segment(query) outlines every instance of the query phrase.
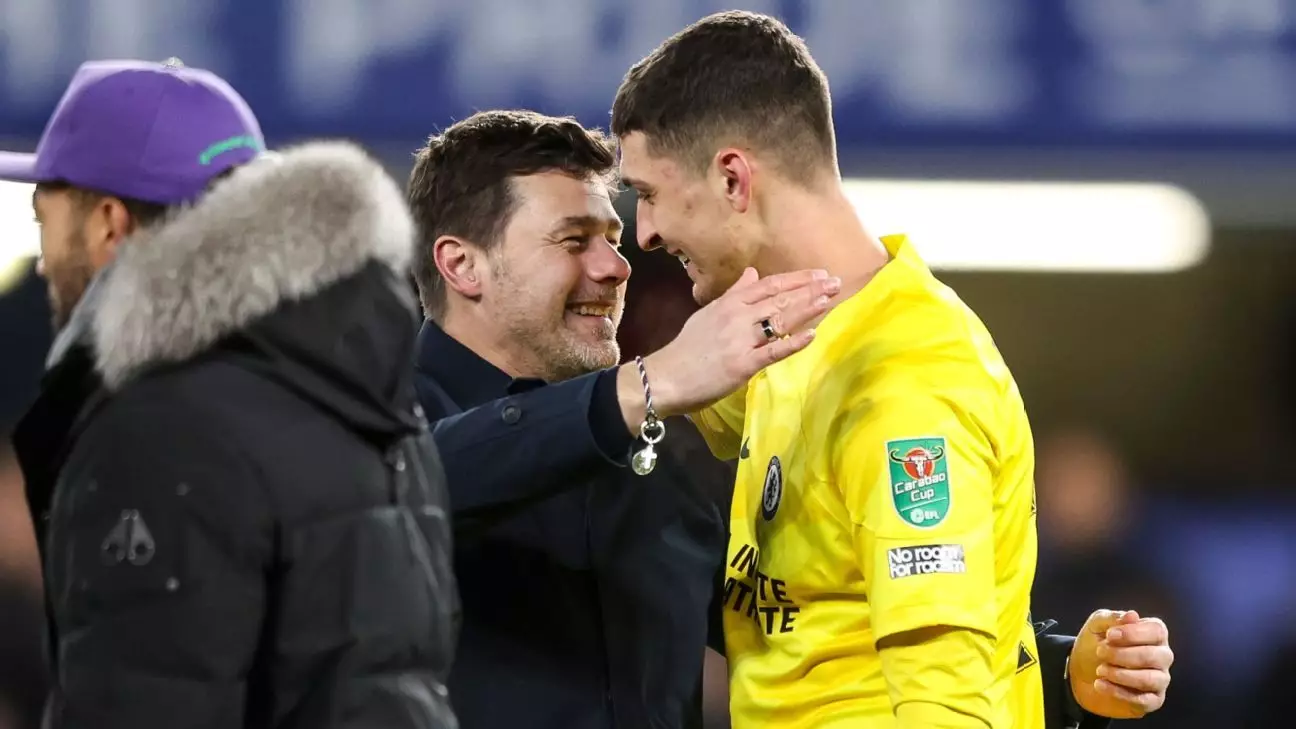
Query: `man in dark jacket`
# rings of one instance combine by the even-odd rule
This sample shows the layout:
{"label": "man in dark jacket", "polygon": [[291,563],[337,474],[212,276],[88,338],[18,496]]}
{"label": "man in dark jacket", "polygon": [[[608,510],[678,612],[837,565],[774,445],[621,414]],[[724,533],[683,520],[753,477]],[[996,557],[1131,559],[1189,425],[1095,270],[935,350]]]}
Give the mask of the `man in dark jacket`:
{"label": "man in dark jacket", "polygon": [[[428,320],[420,333],[417,385],[445,463],[454,509],[457,571],[464,596],[465,622],[451,683],[457,712],[465,728],[701,727],[700,695],[704,645],[723,651],[713,599],[727,538],[728,501],[706,482],[732,477],[680,459],[678,447],[697,434],[673,423],[655,469],[643,476],[626,467],[644,416],[644,396],[637,364],[621,366],[614,338],[630,268],[617,251],[622,228],[609,199],[614,153],[606,138],[572,121],[517,111],[479,113],[447,129],[418,154],[407,192],[423,237],[414,266]],[[759,324],[740,303],[749,283],[695,314],[674,341],[644,361],[660,415],[682,413],[742,382],[762,364]],[[1084,718],[1064,677],[1073,637],[1047,635],[1039,640],[1050,729]],[[784,296],[786,331],[795,331],[830,287],[811,283]],[[765,356],[786,356],[791,347]]]}
{"label": "man in dark jacket", "polygon": [[47,723],[55,729],[165,727],[378,727],[436,729],[456,726],[442,681],[451,662],[457,606],[440,461],[417,408],[410,369],[416,319],[404,279],[414,230],[398,186],[364,152],[345,144],[314,144],[259,160],[260,133],[241,99],[211,74],[155,64],[91,64],[76,75],[34,157],[0,157],[0,177],[38,182],[34,203],[42,228],[43,272],[50,283],[59,331],[40,398],[14,435],[43,549],[55,682]]}

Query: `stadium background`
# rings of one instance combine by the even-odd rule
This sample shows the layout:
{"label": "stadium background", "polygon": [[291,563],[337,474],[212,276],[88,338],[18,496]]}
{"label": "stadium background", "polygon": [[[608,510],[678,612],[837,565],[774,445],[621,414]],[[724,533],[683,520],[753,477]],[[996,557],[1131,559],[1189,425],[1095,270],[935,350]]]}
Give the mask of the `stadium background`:
{"label": "stadium background", "polygon": [[[561,0],[0,0],[0,140],[6,149],[31,149],[76,64],[91,57],[173,57],[220,72],[248,98],[275,146],[312,136],[346,136],[366,144],[403,179],[413,150],[431,132],[480,108],[529,107],[605,126],[611,97],[624,69],[667,35],[708,12],[733,7],[778,13],[804,35],[832,81],[843,173],[866,181],[858,197],[865,219],[915,231],[917,244],[992,329],[1025,394],[1037,436],[1042,544],[1035,610],[1074,631],[1092,606],[1136,607],[1168,619],[1178,657],[1168,707],[1144,727],[1289,726],[1296,662],[1296,204],[1296,0],[816,0],[756,2]],[[36,387],[50,335],[43,283],[32,274],[34,241],[27,190],[0,189],[0,432],[12,425]],[[38,580],[18,475],[7,452],[0,448],[0,703],[7,712],[37,699]],[[630,251],[634,276],[623,334],[629,354],[660,346],[692,310],[685,279],[671,259]],[[1173,188],[1048,187],[1094,181],[1155,183]],[[910,188],[906,180],[982,181],[979,187]],[[0,729],[22,725],[0,714]],[[632,220],[633,198],[618,203]]]}

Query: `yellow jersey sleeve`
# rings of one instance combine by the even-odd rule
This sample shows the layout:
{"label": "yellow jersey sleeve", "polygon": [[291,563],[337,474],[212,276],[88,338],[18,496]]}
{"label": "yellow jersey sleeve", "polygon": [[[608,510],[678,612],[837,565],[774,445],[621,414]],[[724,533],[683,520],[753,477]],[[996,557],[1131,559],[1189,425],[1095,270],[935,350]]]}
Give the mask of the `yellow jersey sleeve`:
{"label": "yellow jersey sleeve", "polygon": [[697,427],[714,456],[721,460],[736,460],[739,456],[746,408],[747,388],[745,384],[742,388],[711,406],[689,416],[690,421]]}
{"label": "yellow jersey sleeve", "polygon": [[992,659],[994,647],[989,637],[977,632],[959,629],[942,633],[921,643],[882,648],[880,652],[882,669],[899,729],[926,727],[981,729],[991,726],[993,711],[988,691],[993,682]]}
{"label": "yellow jersey sleeve", "polygon": [[924,627],[945,626],[969,629],[997,638],[993,517],[993,451],[989,440],[953,400],[931,391],[895,393],[859,406],[844,414],[833,467],[853,526],[855,547],[863,570],[876,639]]}

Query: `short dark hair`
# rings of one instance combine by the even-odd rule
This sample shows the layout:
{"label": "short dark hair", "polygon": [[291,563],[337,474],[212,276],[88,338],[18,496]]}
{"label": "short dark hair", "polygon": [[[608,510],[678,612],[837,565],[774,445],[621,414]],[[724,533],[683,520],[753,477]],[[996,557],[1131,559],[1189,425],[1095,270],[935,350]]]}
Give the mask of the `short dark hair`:
{"label": "short dark hair", "polygon": [[75,186],[61,182],[37,184],[38,189],[45,191],[66,191],[71,195],[72,203],[78,211],[87,212],[100,200],[106,197],[111,197],[120,201],[137,227],[148,227],[166,217],[171,211],[171,206],[119,196],[112,194]]}
{"label": "short dark hair", "polygon": [[672,158],[695,170],[703,170],[719,145],[742,142],[768,154],[789,178],[809,182],[826,166],[837,163],[828,80],[811,56],[803,40],[777,18],[741,10],[710,14],[671,37],[628,71],[616,95],[611,112],[611,132],[619,138],[636,131],[644,133],[651,153]]}
{"label": "short dark hair", "polygon": [[525,110],[482,111],[443,130],[417,152],[407,188],[408,201],[420,234],[413,260],[413,272],[425,314],[436,322],[443,318],[447,301],[445,283],[433,259],[433,243],[441,236],[453,234],[488,250],[497,243],[511,219],[516,203],[512,178],[556,170],[581,178],[592,176],[604,179],[612,190],[616,161],[614,142],[599,130],[582,127],[574,118],[548,116]]}

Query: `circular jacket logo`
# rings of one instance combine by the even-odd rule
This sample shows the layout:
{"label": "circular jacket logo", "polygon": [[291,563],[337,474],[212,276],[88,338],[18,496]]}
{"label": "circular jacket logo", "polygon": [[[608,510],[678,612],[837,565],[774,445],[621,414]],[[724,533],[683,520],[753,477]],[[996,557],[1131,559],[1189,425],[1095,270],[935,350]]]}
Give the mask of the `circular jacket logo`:
{"label": "circular jacket logo", "polygon": [[762,493],[762,516],[768,522],[773,519],[781,502],[783,480],[780,460],[777,456],[773,456],[769,463]]}

